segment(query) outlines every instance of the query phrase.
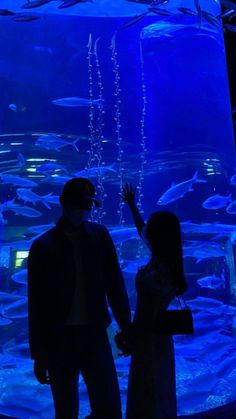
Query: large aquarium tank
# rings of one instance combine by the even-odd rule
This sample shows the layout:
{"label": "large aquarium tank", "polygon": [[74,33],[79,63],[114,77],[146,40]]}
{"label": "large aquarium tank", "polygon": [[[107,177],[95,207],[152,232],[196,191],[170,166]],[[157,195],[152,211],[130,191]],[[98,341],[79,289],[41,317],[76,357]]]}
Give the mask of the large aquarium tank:
{"label": "large aquarium tank", "polygon": [[[130,182],[137,187],[137,204],[145,219],[156,210],[170,210],[177,214],[181,222],[186,277],[189,285],[185,300],[193,311],[195,326],[194,336],[175,336],[178,414],[182,416],[192,415],[227,405],[236,399],[236,278],[235,274],[236,212],[236,162],[220,2],[216,0],[73,0],[56,1],[30,0],[2,0],[0,12],[0,104],[0,364],[0,414],[21,419],[49,419],[54,416],[50,388],[38,384],[33,373],[33,364],[29,356],[27,324],[27,255],[33,240],[54,225],[61,213],[59,197],[65,182],[73,177],[88,177],[94,182],[101,208],[91,214],[91,219],[108,227],[116,246],[133,311],[136,297],[134,282],[136,272],[148,259],[149,253],[138,237],[128,210],[119,199],[122,183]],[[109,329],[119,379],[124,412],[125,408],[129,359],[119,357],[113,339],[117,326],[114,321]],[[81,419],[90,412],[85,385],[80,379]]]}

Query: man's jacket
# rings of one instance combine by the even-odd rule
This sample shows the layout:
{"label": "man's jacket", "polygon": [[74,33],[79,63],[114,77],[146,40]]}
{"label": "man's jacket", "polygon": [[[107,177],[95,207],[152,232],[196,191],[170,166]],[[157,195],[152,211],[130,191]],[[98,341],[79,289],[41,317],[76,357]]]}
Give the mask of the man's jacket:
{"label": "man's jacket", "polygon": [[[61,217],[57,225],[35,240],[30,249],[28,260],[28,305],[29,339],[31,355],[33,359],[40,357],[47,357],[53,337],[66,323],[71,307],[74,295],[76,283],[76,266],[72,244],[66,235],[62,225],[66,222]],[[121,329],[126,327],[130,322],[130,311],[127,293],[121,273],[114,245],[108,231],[105,227],[95,223],[84,221],[82,227],[82,243],[81,256],[83,273],[85,280],[88,299],[88,307],[89,324],[105,328],[112,322],[109,314],[107,300],[112,310],[115,319]]]}

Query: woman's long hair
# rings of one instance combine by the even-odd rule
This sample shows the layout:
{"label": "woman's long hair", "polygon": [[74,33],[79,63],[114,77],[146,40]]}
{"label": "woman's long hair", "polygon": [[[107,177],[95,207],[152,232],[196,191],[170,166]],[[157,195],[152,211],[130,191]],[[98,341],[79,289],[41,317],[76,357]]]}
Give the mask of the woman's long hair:
{"label": "woman's long hair", "polygon": [[161,261],[165,261],[170,269],[176,285],[176,295],[181,295],[187,290],[187,284],[184,275],[183,264],[182,245],[180,225],[178,218],[174,213],[167,211],[157,211],[152,214],[149,219],[146,226],[146,238],[152,252],[152,256]]}

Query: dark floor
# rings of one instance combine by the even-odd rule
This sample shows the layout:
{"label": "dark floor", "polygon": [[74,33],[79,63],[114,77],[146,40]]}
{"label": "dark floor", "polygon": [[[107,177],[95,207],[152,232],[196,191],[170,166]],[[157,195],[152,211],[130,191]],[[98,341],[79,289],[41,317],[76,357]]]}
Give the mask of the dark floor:
{"label": "dark floor", "polygon": [[[178,419],[235,419],[236,417],[236,401],[235,401],[223,406],[222,406],[218,408],[210,410],[209,411],[189,416],[179,416]],[[0,415],[0,419],[20,419],[18,418],[8,416]],[[52,418],[47,418],[50,419],[54,419]]]}

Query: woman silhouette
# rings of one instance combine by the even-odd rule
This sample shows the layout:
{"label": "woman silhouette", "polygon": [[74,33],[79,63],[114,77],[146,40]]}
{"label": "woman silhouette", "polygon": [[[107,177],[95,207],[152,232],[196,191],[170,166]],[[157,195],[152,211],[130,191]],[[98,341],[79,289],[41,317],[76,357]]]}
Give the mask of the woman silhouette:
{"label": "woman silhouette", "polygon": [[[157,336],[152,332],[155,318],[159,310],[166,310],[174,297],[184,293],[187,287],[183,271],[182,248],[180,226],[178,218],[171,212],[163,211],[154,212],[145,224],[135,203],[135,195],[136,189],[127,183],[122,190],[121,199],[129,206],[137,229],[140,235],[146,242],[151,252],[151,257],[147,264],[137,272],[135,284],[137,293],[137,300],[132,329],[127,334],[127,341],[131,350],[131,361],[129,377],[127,401],[126,419],[173,419],[177,418],[176,394],[175,365],[174,350],[172,336]],[[129,353],[126,345],[124,352]]]}

